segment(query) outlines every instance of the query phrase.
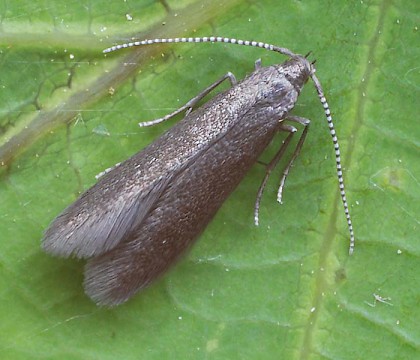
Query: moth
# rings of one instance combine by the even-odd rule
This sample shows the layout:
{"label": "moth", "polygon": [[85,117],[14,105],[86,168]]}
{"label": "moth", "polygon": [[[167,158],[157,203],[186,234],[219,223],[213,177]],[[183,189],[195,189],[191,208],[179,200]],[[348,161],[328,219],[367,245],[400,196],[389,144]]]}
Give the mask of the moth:
{"label": "moth", "polygon": [[[84,289],[88,296],[99,305],[115,306],[124,302],[161,275],[178,260],[200,235],[226,199],[237,186],[277,133],[284,132],[288,135],[274,158],[267,166],[266,175],[258,191],[255,209],[255,223],[258,224],[258,212],[260,200],[269,175],[283,155],[297,129],[294,125],[299,124],[304,127],[294,152],[285,168],[278,193],[280,203],[285,180],[293,162],[300,152],[309,128],[309,120],[290,114],[305,83],[312,79],[325,113],[335,149],[337,173],[342,201],[350,235],[350,254],[354,248],[354,234],[344,188],[339,146],[328,104],[312,63],[308,59],[287,49],[265,43],[216,37],[143,40],[106,48],[105,53],[125,48],[160,43],[184,43],[215,42],[257,47],[287,55],[288,60],[280,64],[263,67],[259,59],[255,64],[255,70],[241,81],[237,81],[232,73],[226,74],[179,109],[163,118],[139,124],[143,126],[158,124],[186,110],[186,116],[147,147],[102,176],[99,181],[54,219],[44,234],[42,249],[53,255],[88,259],[85,269]],[[198,102],[226,79],[232,86],[214,97],[203,105],[196,108]]]}

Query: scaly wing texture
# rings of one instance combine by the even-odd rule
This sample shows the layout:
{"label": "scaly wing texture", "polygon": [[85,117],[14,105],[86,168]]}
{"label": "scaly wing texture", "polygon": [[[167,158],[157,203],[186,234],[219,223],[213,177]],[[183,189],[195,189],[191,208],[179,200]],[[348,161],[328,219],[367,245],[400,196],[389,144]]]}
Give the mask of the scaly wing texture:
{"label": "scaly wing texture", "polygon": [[64,210],[51,224],[45,233],[42,245],[44,250],[54,255],[63,256],[89,257],[97,255],[111,249],[119,243],[130,229],[138,226],[170,179],[170,176],[161,177],[150,183],[138,181],[131,183],[124,177],[115,177],[115,172],[119,172],[120,167],[116,167],[94,186],[86,191],[79,199]]}
{"label": "scaly wing texture", "polygon": [[162,193],[155,206],[144,220],[141,226],[128,235],[126,240],[110,251],[88,261],[85,271],[85,291],[97,304],[110,306],[117,305],[127,300],[138,291],[145,287],[162,274],[181,256],[201,233],[225,200],[238,184],[274,135],[278,127],[278,119],[261,125],[261,114],[255,114],[248,117],[246,122],[234,127],[231,131],[210,146],[174,177],[172,182]]}
{"label": "scaly wing texture", "polygon": [[[254,73],[226,92],[218,95],[178,123],[149,146],[112,170],[57,217],[46,231],[42,245],[45,251],[60,256],[75,256],[81,258],[97,256],[113,248],[127,237],[133,229],[138,228],[165,189],[174,177],[184,169],[193,164],[194,158],[199,158],[201,153],[229,132],[230,128],[242,118],[249,104],[256,101],[255,97],[258,93],[258,83],[252,78],[259,75]],[[271,67],[258,70],[270,77],[275,76],[276,69]],[[283,87],[281,93],[283,98],[286,91]]]}

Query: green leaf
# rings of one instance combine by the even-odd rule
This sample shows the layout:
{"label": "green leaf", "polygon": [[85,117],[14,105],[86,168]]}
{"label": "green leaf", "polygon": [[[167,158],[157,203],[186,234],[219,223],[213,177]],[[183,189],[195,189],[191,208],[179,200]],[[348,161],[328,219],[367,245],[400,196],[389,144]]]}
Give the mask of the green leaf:
{"label": "green leaf", "polygon": [[[194,1],[110,1],[57,2],[6,1],[0,8],[2,23],[0,31],[0,229],[1,233],[0,282],[1,309],[0,344],[2,359],[180,359],[201,358],[224,359],[412,359],[420,357],[419,225],[420,203],[419,128],[418,124],[419,70],[419,1],[304,2]],[[340,140],[347,190],[356,236],[355,255],[348,257],[348,235],[336,180],[333,149],[322,109],[311,82],[306,87],[293,113],[313,120],[306,143],[288,178],[281,207],[275,200],[281,166],[271,178],[262,201],[259,227],[253,226],[253,204],[265,168],[257,163],[213,220],[192,250],[166,276],[122,306],[112,309],[98,308],[83,294],[83,261],[52,258],[40,250],[40,239],[49,222],[95,182],[95,175],[143,148],[172,124],[140,129],[136,123],[157,118],[176,109],[229,70],[240,79],[253,70],[254,59],[261,58],[264,65],[282,62],[284,57],[259,49],[220,44],[152,46],[103,55],[101,49],[133,38],[218,35],[269,42],[316,58],[317,72],[329,101]],[[267,163],[281,142],[281,133],[261,159]]]}

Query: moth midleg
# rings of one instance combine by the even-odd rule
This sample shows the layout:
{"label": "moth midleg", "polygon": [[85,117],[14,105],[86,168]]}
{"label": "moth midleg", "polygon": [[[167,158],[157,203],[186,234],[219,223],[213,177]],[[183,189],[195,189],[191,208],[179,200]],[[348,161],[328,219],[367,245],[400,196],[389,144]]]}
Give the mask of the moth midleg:
{"label": "moth midleg", "polygon": [[140,122],[139,126],[143,127],[150,126],[167,121],[173,117],[186,110],[186,116],[190,113],[195,105],[212,91],[224,81],[229,79],[231,86],[236,85],[237,81],[234,75],[230,72],[228,72],[215,82],[202,91],[197,95],[190,100],[184,105],[179,108],[173,112],[164,116],[164,117],[156,119],[150,121]]}

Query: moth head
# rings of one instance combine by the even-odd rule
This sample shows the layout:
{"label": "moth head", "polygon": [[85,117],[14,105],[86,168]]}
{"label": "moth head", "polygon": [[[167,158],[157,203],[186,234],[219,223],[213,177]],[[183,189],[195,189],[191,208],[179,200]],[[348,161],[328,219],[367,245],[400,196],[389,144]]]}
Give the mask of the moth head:
{"label": "moth head", "polygon": [[295,88],[299,93],[308,80],[314,73],[315,69],[312,63],[308,61],[306,57],[299,55],[295,55],[288,60],[282,64],[282,71],[284,75]]}

